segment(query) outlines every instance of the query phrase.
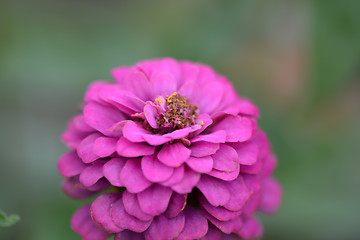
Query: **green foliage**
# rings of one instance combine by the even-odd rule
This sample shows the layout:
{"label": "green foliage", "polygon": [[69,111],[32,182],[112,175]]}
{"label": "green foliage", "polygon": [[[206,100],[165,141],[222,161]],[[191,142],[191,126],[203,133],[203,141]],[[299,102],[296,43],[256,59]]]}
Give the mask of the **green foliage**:
{"label": "green foliage", "polygon": [[20,220],[20,217],[18,215],[14,214],[12,214],[8,216],[4,212],[0,210],[0,227],[9,227],[11,226]]}

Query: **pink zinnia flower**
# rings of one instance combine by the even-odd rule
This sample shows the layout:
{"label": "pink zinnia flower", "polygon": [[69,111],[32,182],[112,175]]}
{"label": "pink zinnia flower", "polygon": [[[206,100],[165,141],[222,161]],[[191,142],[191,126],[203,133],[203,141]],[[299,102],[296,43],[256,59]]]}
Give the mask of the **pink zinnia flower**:
{"label": "pink zinnia flower", "polygon": [[208,66],[202,64],[165,58],[139,62],[135,66],[115,68],[112,73],[116,83],[100,81],[91,84],[85,95],[83,111],[71,120],[62,138],[72,150],[60,158],[58,166],[62,174],[66,179],[62,186],[66,193],[75,198],[86,198],[95,194],[101,194],[90,204],[82,207],[76,211],[71,220],[71,227],[85,239],[105,239],[113,234],[116,239],[220,239],[224,234],[230,239],[259,237],[262,233],[262,225],[254,215],[257,210],[269,213],[274,212],[281,201],[281,188],[271,174],[276,164],[276,160],[272,152],[267,138],[257,125],[258,109],[251,101],[239,96],[226,78],[216,73]]}

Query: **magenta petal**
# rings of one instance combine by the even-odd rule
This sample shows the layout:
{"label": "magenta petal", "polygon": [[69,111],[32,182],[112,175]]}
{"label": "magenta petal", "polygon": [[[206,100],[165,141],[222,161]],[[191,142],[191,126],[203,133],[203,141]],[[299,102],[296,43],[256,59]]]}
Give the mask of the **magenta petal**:
{"label": "magenta petal", "polygon": [[257,161],[259,154],[259,148],[257,144],[252,141],[248,142],[242,143],[237,143],[230,145],[237,151],[239,158],[239,163],[243,165],[252,165]]}
{"label": "magenta petal", "polygon": [[116,123],[120,121],[125,119],[122,113],[117,109],[111,106],[106,106],[98,103],[92,102],[86,105],[84,109],[84,113],[85,121],[92,127],[104,134],[104,135],[112,137],[112,136],[117,137],[119,136],[119,133],[114,133],[109,131],[108,129],[110,128]]}
{"label": "magenta petal", "polygon": [[131,67],[125,66],[120,66],[122,67],[117,67],[111,70],[111,74],[114,79],[119,83],[123,83],[124,80],[127,75],[131,70]]}
{"label": "magenta petal", "polygon": [[246,214],[243,218],[243,226],[241,229],[238,233],[241,237],[245,239],[252,238],[258,238],[262,236],[263,232],[263,228],[261,222],[253,216],[247,215]]}
{"label": "magenta petal", "polygon": [[201,127],[201,128],[193,132],[193,136],[195,136],[199,134],[209,127],[213,122],[213,121],[209,115],[205,113],[203,113],[199,115],[197,119],[197,125],[198,123]]}
{"label": "magenta petal", "polygon": [[243,213],[246,214],[253,214],[259,207],[261,200],[261,193],[259,192],[251,196],[250,200],[244,205],[243,209]]}
{"label": "magenta petal", "polygon": [[231,172],[227,172],[221,171],[214,169],[211,171],[206,174],[209,175],[218,179],[220,179],[226,181],[231,181],[235,180],[238,176],[240,172],[240,164],[238,164],[236,169],[235,170]]}
{"label": "magenta petal", "polygon": [[151,225],[147,231],[145,232],[145,236],[146,240],[173,239],[175,239],[180,233],[183,229],[185,224],[185,218],[183,213],[179,213],[176,217],[172,218],[168,218],[163,215],[161,215],[155,218],[154,219]]}
{"label": "magenta petal", "polygon": [[225,143],[226,137],[226,132],[223,130],[218,130],[220,131],[213,132],[209,134],[207,134],[199,135],[190,140],[193,143],[201,141],[209,142],[214,143]]}
{"label": "magenta petal", "polygon": [[271,177],[270,177],[263,180],[262,196],[260,206],[259,205],[260,210],[266,213],[272,213],[276,211],[281,202],[282,194],[282,190],[280,185],[277,180]]}
{"label": "magenta petal", "polygon": [[186,162],[187,165],[192,169],[197,172],[202,173],[206,173],[211,171],[213,167],[213,161],[212,157],[208,156],[203,156],[205,157],[198,157],[200,158],[194,157],[189,157],[189,158]]}
{"label": "magenta petal", "polygon": [[174,170],[171,176],[166,180],[160,183],[161,185],[166,186],[171,186],[180,182],[184,177],[184,165],[179,166],[181,167],[174,168]]}
{"label": "magenta petal", "polygon": [[176,85],[176,81],[174,77],[171,73],[163,71],[158,71],[160,72],[154,72],[151,77],[151,83],[153,91],[155,96],[169,96],[174,92],[175,92],[177,87]]}
{"label": "magenta petal", "polygon": [[195,124],[194,126],[181,129],[173,131],[173,132],[165,134],[164,137],[168,138],[172,140],[175,139],[179,139],[185,137],[190,133],[195,130],[196,130],[197,126]]}
{"label": "magenta petal", "polygon": [[130,141],[123,137],[121,137],[117,143],[116,149],[118,154],[121,156],[126,157],[138,157],[146,155],[150,155],[154,153],[155,147],[149,145],[145,143],[135,143]]}
{"label": "magenta petal", "polygon": [[140,71],[133,71],[127,75],[124,80],[125,85],[130,92],[132,92],[141,99],[145,101],[148,100],[152,98],[151,87],[150,83],[144,73]]}
{"label": "magenta petal", "polygon": [[98,180],[104,176],[103,173],[103,166],[105,162],[103,160],[99,160],[93,165],[91,165],[86,168],[81,172],[80,177],[80,181],[84,186],[88,187],[94,185]]}
{"label": "magenta petal", "polygon": [[237,211],[241,210],[250,197],[250,192],[244,182],[242,177],[240,175],[240,177],[236,179],[233,181],[227,182],[226,186],[230,192],[230,199],[228,203],[224,205],[224,207],[231,211]]}
{"label": "magenta petal", "polygon": [[[206,235],[202,238],[200,239],[203,240],[219,240],[221,239],[221,235],[222,235],[220,230],[213,225],[212,224],[208,224],[208,231]],[[229,239],[225,239],[223,240],[227,240]]]}
{"label": "magenta petal", "polygon": [[153,106],[149,104],[146,104],[144,108],[144,113],[147,121],[152,128],[157,129],[158,127],[156,119],[157,115],[158,117],[157,109]]}
{"label": "magenta petal", "polygon": [[121,193],[115,192],[111,193],[109,193],[101,194],[91,205],[91,216],[93,220],[97,223],[99,223],[102,227],[108,231],[113,232],[119,232],[123,230],[123,229],[116,226],[113,221],[110,213],[111,207],[111,205],[121,197]]}
{"label": "magenta petal", "polygon": [[191,156],[197,157],[201,157],[208,156],[213,154],[219,149],[220,145],[219,143],[214,143],[199,141],[201,142],[197,142],[193,143],[189,149],[191,150]]}
{"label": "magenta petal", "polygon": [[109,85],[109,83],[101,81],[96,81],[92,83],[91,83],[87,89],[84,99],[85,102],[87,103],[91,101],[95,101],[99,102],[99,91],[105,86]]}
{"label": "magenta petal", "polygon": [[172,193],[171,189],[162,186],[157,184],[154,184],[149,188],[141,192],[137,195],[140,207],[142,211],[148,214],[155,216],[165,212],[168,206]]}
{"label": "magenta petal", "polygon": [[144,190],[153,184],[151,183],[153,182],[148,181],[144,176],[141,169],[141,160],[139,159],[129,159],[126,163],[122,170],[120,174],[120,182],[126,187],[129,192],[134,193],[138,193]]}
{"label": "magenta petal", "polygon": [[71,226],[74,231],[80,234],[83,239],[86,240],[106,240],[109,236],[110,234],[97,228],[91,218],[90,213],[90,205],[85,205],[77,210],[73,215],[71,219]]}
{"label": "magenta petal", "polygon": [[175,217],[184,209],[186,205],[187,195],[185,194],[179,194],[175,192],[174,191],[171,197],[168,206],[168,207],[165,213],[164,213],[166,217],[171,218]]}
{"label": "magenta petal", "polygon": [[226,132],[226,141],[229,142],[242,142],[247,140],[251,138],[252,134],[252,125],[251,121],[247,118],[246,117],[234,116],[227,116],[227,117],[218,123],[213,127],[213,131],[221,130],[225,130]]}
{"label": "magenta petal", "polygon": [[206,218],[201,214],[199,210],[187,206],[184,211],[185,219],[185,225],[183,230],[180,234],[177,239],[180,240],[198,239],[206,235],[206,234],[208,230],[208,222]]}
{"label": "magenta petal", "polygon": [[89,190],[84,188],[79,182],[78,177],[73,177],[65,180],[62,184],[62,188],[65,193],[73,198],[80,199],[82,199],[90,197],[96,193],[95,191],[91,191]]}
{"label": "magenta petal", "polygon": [[114,240],[145,240],[144,234],[142,233],[138,233],[127,230],[125,230],[123,231],[118,233],[114,235]]}
{"label": "magenta petal", "polygon": [[197,101],[198,106],[201,112],[207,113],[211,113],[216,109],[219,104],[224,92],[224,88],[222,84],[218,82],[212,82],[202,86],[199,90],[201,91],[200,96],[201,96]]}
{"label": "magenta petal", "polygon": [[219,220],[222,221],[226,221],[231,220],[241,215],[242,211],[230,211],[225,208],[220,206],[216,207],[212,205],[202,196],[201,198],[200,196],[200,202],[203,208],[214,217]]}
{"label": "magenta petal", "polygon": [[134,122],[132,121],[128,121],[125,125],[123,129],[123,133],[125,138],[132,142],[144,142],[144,135],[151,134],[149,131],[147,131],[143,128]]}
{"label": "magenta petal", "polygon": [[145,156],[142,158],[141,165],[142,170],[144,175],[149,181],[154,182],[159,182],[164,181],[170,177],[173,174],[174,168],[166,166],[157,159],[156,155],[153,155],[149,156]]}
{"label": "magenta petal", "polygon": [[190,193],[194,187],[199,181],[200,177],[200,174],[190,169],[186,168],[185,168],[183,180],[178,183],[171,186],[172,189],[178,193],[183,194]]}
{"label": "magenta petal", "polygon": [[58,168],[63,176],[66,177],[71,177],[80,174],[82,170],[86,168],[87,165],[82,162],[75,151],[73,151],[68,153],[67,153],[60,157],[59,161],[58,162]]}
{"label": "magenta petal", "polygon": [[141,209],[136,194],[129,193],[128,191],[124,191],[123,194],[123,204],[127,213],[138,218],[139,219],[143,221],[147,221],[152,219],[153,217],[154,216],[144,213]]}
{"label": "magenta petal", "polygon": [[242,227],[243,226],[243,222],[241,216],[238,217],[234,219],[227,221],[221,221],[217,219],[205,211],[203,211],[208,220],[218,228],[224,233],[230,234],[230,233],[239,231]]}
{"label": "magenta petal", "polygon": [[101,137],[102,135],[98,133],[94,133],[83,139],[77,149],[77,153],[84,163],[90,163],[94,161],[100,157],[96,155],[95,153],[94,155],[93,148],[94,142],[95,142],[97,138]]}
{"label": "magenta petal", "polygon": [[104,158],[102,157],[107,157],[113,154],[116,150],[116,146],[117,140],[116,138],[100,137],[96,139],[93,145],[93,153],[98,156]]}
{"label": "magenta petal", "polygon": [[214,164],[213,168],[220,171],[232,172],[237,168],[238,164],[238,156],[236,151],[231,147],[225,144],[221,144],[219,150],[214,154],[212,156],[214,163]]}
{"label": "magenta petal", "polygon": [[137,218],[133,216],[128,214],[125,210],[122,199],[121,198],[116,201],[116,202],[112,204],[111,209],[111,215],[113,220],[116,225],[117,226],[123,229],[126,229],[137,232],[142,232],[146,230],[150,225],[152,220],[146,221],[142,221]]}
{"label": "magenta petal", "polygon": [[214,206],[222,206],[226,204],[229,201],[230,197],[230,193],[228,189],[226,188],[226,184],[225,182],[208,176],[203,174],[200,179],[196,186],[203,194],[210,203]]}
{"label": "magenta petal", "polygon": [[120,180],[120,174],[127,160],[128,159],[122,158],[114,158],[110,160],[103,166],[103,173],[106,179],[114,186],[119,186],[117,187],[123,186]]}
{"label": "magenta petal", "polygon": [[158,159],[167,166],[176,167],[180,166],[182,164],[189,158],[191,151],[187,148],[182,144],[182,143],[178,142],[177,143],[169,144],[165,145],[158,154]]}

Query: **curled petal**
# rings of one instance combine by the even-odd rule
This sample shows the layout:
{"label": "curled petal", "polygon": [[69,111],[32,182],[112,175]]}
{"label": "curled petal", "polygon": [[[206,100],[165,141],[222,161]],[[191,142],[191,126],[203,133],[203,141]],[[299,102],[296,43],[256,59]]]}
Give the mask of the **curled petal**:
{"label": "curled petal", "polygon": [[121,137],[117,143],[116,148],[117,152],[120,156],[127,157],[138,157],[148,155],[150,155],[154,153],[155,147],[149,145],[145,143],[142,143],[132,142],[123,137]]}
{"label": "curled petal", "polygon": [[137,195],[140,207],[141,208],[143,212],[147,213],[147,214],[155,216],[165,212],[168,206],[172,193],[171,189],[162,186],[157,184],[154,184],[149,188],[141,192]]}
{"label": "curled petal", "polygon": [[231,147],[225,144],[221,144],[220,147],[216,153],[212,155],[213,160],[214,164],[213,168],[220,171],[231,172],[232,172],[237,169],[238,163],[238,156],[236,151]]}
{"label": "curled petal", "polygon": [[177,167],[181,165],[189,158],[191,151],[187,148],[182,144],[182,143],[178,142],[177,143],[169,144],[165,145],[158,154],[158,159],[163,163],[168,166],[175,167]]}
{"label": "curled petal", "polygon": [[103,158],[111,155],[116,151],[116,146],[117,140],[116,138],[100,137],[96,139],[93,145],[93,153],[98,156]]}
{"label": "curled petal", "polygon": [[121,198],[114,202],[111,206],[111,215],[113,220],[117,227],[124,229],[127,229],[136,232],[142,232],[146,230],[150,225],[152,220],[146,221],[142,221],[135,217],[130,215],[126,212]]}
{"label": "curled petal", "polygon": [[108,181],[114,186],[121,187],[119,186],[123,186],[120,180],[120,174],[127,160],[123,158],[113,158],[104,164],[103,169],[103,174]]}
{"label": "curled petal", "polygon": [[202,173],[206,173],[211,171],[213,167],[213,161],[212,157],[208,156],[203,156],[205,157],[198,157],[200,158],[194,157],[189,157],[189,158],[186,162],[187,165],[192,169],[197,172]]}
{"label": "curled petal", "polygon": [[162,215],[159,216],[155,218],[154,219],[151,225],[147,231],[145,233],[145,238],[148,240],[169,239],[175,239],[180,233],[183,229],[185,224],[185,217],[183,213],[179,213],[176,217],[172,218],[167,218],[166,216]]}
{"label": "curled petal", "polygon": [[88,187],[94,185],[99,179],[103,177],[103,171],[102,171],[105,161],[101,160],[99,160],[93,165],[89,166],[82,171],[80,175],[80,181],[84,186]]}
{"label": "curled petal", "polygon": [[67,153],[60,157],[58,164],[58,168],[64,177],[71,177],[80,174],[82,170],[86,168],[86,164],[83,163],[75,151],[73,151],[68,153]]}
{"label": "curled petal", "polygon": [[165,213],[166,217],[171,218],[175,217],[184,209],[186,205],[187,195],[185,194],[179,194],[175,192],[174,191],[171,197],[168,206],[168,207]]}
{"label": "curled petal", "polygon": [[90,163],[94,161],[100,157],[96,155],[95,153],[94,155],[93,148],[94,143],[97,139],[97,138],[101,137],[101,134],[97,133],[94,133],[83,139],[77,149],[78,156],[81,158],[84,163]]}
{"label": "curled petal", "polygon": [[184,211],[185,219],[185,225],[183,230],[180,234],[177,239],[180,240],[198,239],[201,238],[206,235],[206,234],[208,230],[208,224],[207,220],[200,212],[200,211],[195,209],[188,206],[189,207],[186,207]]}
{"label": "curled petal", "polygon": [[106,240],[109,236],[110,234],[104,231],[97,228],[91,218],[90,213],[90,205],[85,205],[77,210],[73,215],[71,219],[71,226],[74,231],[80,234],[83,239],[86,240]]}
{"label": "curled petal", "polygon": [[230,193],[226,186],[224,182],[208,176],[203,174],[201,177],[200,181],[196,185],[198,189],[202,192],[208,201],[214,206],[222,206],[226,204],[229,201],[230,197]]}
{"label": "curled petal", "polygon": [[142,170],[144,175],[149,181],[154,182],[161,182],[166,180],[173,174],[174,168],[163,164],[157,159],[156,155],[152,155],[150,156],[145,156],[142,158],[141,165]]}
{"label": "curled petal", "polygon": [[113,221],[110,213],[111,207],[111,205],[115,202],[121,197],[121,193],[117,192],[112,192],[114,193],[109,193],[101,194],[91,205],[91,216],[94,221],[99,224],[105,229],[108,231],[113,232],[119,232],[123,230],[123,229],[116,226]]}
{"label": "curled petal", "polygon": [[152,182],[148,181],[143,174],[142,170],[141,169],[141,160],[139,159],[128,159],[126,163],[121,171],[120,176],[120,182],[126,187],[129,192],[133,193],[137,193],[141,192],[147,188],[152,185]]}
{"label": "curled petal", "polygon": [[136,194],[129,193],[128,191],[124,191],[122,201],[123,199],[123,204],[127,213],[138,218],[139,219],[143,221],[147,221],[152,219],[153,217],[153,216],[146,213],[141,210]]}

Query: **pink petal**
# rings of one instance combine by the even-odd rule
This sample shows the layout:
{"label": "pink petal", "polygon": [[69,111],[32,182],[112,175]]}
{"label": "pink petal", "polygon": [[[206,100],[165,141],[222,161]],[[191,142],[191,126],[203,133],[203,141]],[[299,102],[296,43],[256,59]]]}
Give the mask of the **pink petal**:
{"label": "pink petal", "polygon": [[221,144],[220,147],[216,153],[212,155],[212,156],[214,163],[213,168],[220,171],[232,172],[236,169],[239,164],[238,163],[238,156],[236,151],[231,147],[225,144]]}
{"label": "pink petal", "polygon": [[110,160],[103,166],[103,173],[105,177],[113,186],[117,186],[119,187],[123,186],[120,180],[120,174],[127,160],[128,159],[122,158],[114,158]]}
{"label": "pink petal", "polygon": [[173,173],[174,169],[175,168],[169,167],[160,162],[156,157],[156,155],[153,155],[149,156],[145,156],[142,158],[141,165],[142,170],[144,175],[149,181],[154,182],[159,182],[164,181],[170,177]]}
{"label": "pink petal", "polygon": [[250,192],[244,182],[242,177],[240,175],[240,177],[236,179],[233,181],[228,182],[226,186],[228,189],[230,193],[230,200],[223,206],[227,209],[231,211],[238,211],[242,209],[245,203],[249,200],[250,196]]}
{"label": "pink petal", "polygon": [[213,132],[209,134],[207,134],[199,135],[190,140],[193,143],[201,141],[209,142],[214,143],[225,143],[226,137],[226,132],[223,130],[218,130],[220,131]]}
{"label": "pink petal", "polygon": [[180,182],[184,177],[184,165],[179,166],[181,167],[174,168],[174,170],[171,176],[166,180],[160,183],[161,185],[166,186],[171,186]]}
{"label": "pink petal", "polygon": [[167,166],[176,167],[180,166],[182,164],[189,158],[191,151],[187,148],[182,144],[182,143],[178,142],[177,143],[169,144],[165,145],[158,154],[158,159]]}
{"label": "pink petal", "polygon": [[213,161],[212,157],[208,156],[204,156],[206,157],[198,157],[200,158],[194,157],[189,157],[189,158],[186,162],[187,165],[192,169],[197,172],[202,173],[206,173],[211,171],[213,167]]}
{"label": "pink petal", "polygon": [[201,127],[199,130],[192,132],[193,136],[195,136],[201,133],[210,126],[213,122],[213,121],[209,115],[205,113],[203,113],[199,115],[197,119],[197,124],[201,125]]}
{"label": "pink petal", "polygon": [[264,160],[262,168],[261,173],[260,173],[263,178],[270,176],[277,164],[277,160],[275,156],[273,154],[269,154]]}
{"label": "pink petal", "polygon": [[109,236],[110,234],[97,228],[91,218],[90,213],[90,205],[85,205],[77,210],[73,215],[71,219],[71,226],[74,231],[80,234],[83,239],[86,240],[106,240]]}
{"label": "pink petal", "polygon": [[243,165],[252,165],[257,161],[259,154],[259,148],[257,144],[252,141],[248,141],[248,142],[241,143],[237,143],[230,145],[237,151],[239,158],[239,163]]}
{"label": "pink petal", "polygon": [[186,205],[187,195],[185,194],[179,194],[175,192],[174,191],[171,197],[168,206],[168,207],[165,213],[164,213],[166,217],[171,218],[175,217],[184,209]]}
{"label": "pink petal", "polygon": [[243,209],[243,213],[246,214],[252,214],[258,209],[261,202],[261,193],[259,192],[251,196],[250,200],[244,205]]}
{"label": "pink petal", "polygon": [[133,71],[127,75],[124,80],[124,84],[129,91],[132,92],[141,99],[145,101],[148,100],[152,99],[151,86],[146,76],[143,72],[139,71]]}
{"label": "pink petal", "polygon": [[227,172],[221,171],[214,169],[211,171],[206,174],[209,175],[218,179],[220,179],[226,181],[232,181],[236,179],[239,175],[240,171],[240,164],[238,164],[236,169],[235,170],[231,172]]}
{"label": "pink petal", "polygon": [[246,214],[243,218],[243,226],[239,232],[238,233],[241,237],[245,239],[252,238],[259,238],[262,236],[263,232],[263,228],[261,222],[253,216],[247,215]]}
{"label": "pink petal", "polygon": [[118,233],[114,235],[114,240],[145,240],[144,234],[142,233],[138,233],[127,230],[125,230],[123,231]]}
{"label": "pink petal", "polygon": [[128,121],[125,125],[123,129],[123,134],[125,138],[132,142],[143,142],[144,140],[143,135],[149,134],[151,133],[147,131],[143,128],[134,122],[132,121]]}
{"label": "pink petal", "polygon": [[159,114],[157,113],[157,109],[153,106],[149,104],[146,104],[144,108],[144,113],[147,121],[151,127],[157,129],[158,127],[157,123],[156,118]]}
{"label": "pink petal", "polygon": [[174,77],[171,73],[163,71],[157,71],[152,74],[151,79],[151,85],[155,96],[169,96],[174,92],[176,91],[177,87],[176,81]]}
{"label": "pink petal", "polygon": [[145,143],[135,143],[130,141],[123,137],[121,137],[117,143],[116,148],[117,152],[120,156],[127,157],[138,157],[146,155],[150,155],[154,153],[155,147],[149,145]]}
{"label": "pink petal", "polygon": [[122,67],[118,67],[111,70],[111,74],[116,81],[120,83],[124,83],[123,82],[127,74],[131,71],[131,67],[125,66],[120,66]]}
{"label": "pink petal", "polygon": [[73,151],[68,153],[67,153],[60,157],[59,161],[58,162],[58,168],[63,176],[66,177],[71,177],[80,174],[82,170],[86,168],[87,165],[82,162],[75,151]]}
{"label": "pink petal", "polygon": [[263,180],[262,196],[260,206],[259,205],[260,210],[266,213],[272,213],[276,211],[281,202],[282,194],[282,190],[280,185],[277,180],[271,177],[270,177]]}
{"label": "pink petal", "polygon": [[203,194],[210,203],[214,206],[222,206],[226,204],[229,201],[230,197],[230,193],[226,186],[225,182],[222,181],[208,176],[203,174],[200,179],[196,186]]}
{"label": "pink petal", "polygon": [[122,228],[117,227],[114,223],[112,219],[112,216],[110,215],[111,205],[121,197],[121,193],[115,192],[111,193],[109,193],[101,194],[91,205],[91,216],[94,221],[99,224],[108,231],[113,232],[119,232],[123,230]]}
{"label": "pink petal", "polygon": [[152,185],[152,182],[148,181],[144,176],[141,169],[141,160],[139,159],[129,159],[126,163],[122,170],[120,174],[120,181],[126,188],[129,192],[133,193],[137,193],[141,192],[147,188]]}
{"label": "pink petal", "polygon": [[84,186],[88,187],[95,184],[99,179],[103,177],[103,173],[102,169],[105,162],[101,160],[99,160],[93,165],[89,166],[82,171],[80,175],[80,181]]}
{"label": "pink petal", "polygon": [[100,99],[105,102],[109,103],[114,106],[121,111],[125,113],[130,115],[131,114],[137,113],[142,111],[144,106],[145,106],[145,102],[137,97],[134,93],[126,90],[122,87],[116,84],[109,84],[109,85],[102,88],[99,94]]}
{"label": "pink petal", "polygon": [[101,81],[96,81],[92,83],[91,83],[88,88],[85,95],[84,100],[87,103],[91,101],[95,101],[99,102],[99,91],[105,86],[109,85],[109,83]]}
{"label": "pink petal", "polygon": [[143,212],[147,213],[147,214],[155,216],[165,212],[168,206],[172,193],[171,189],[162,186],[157,184],[154,184],[149,188],[137,194],[138,201],[139,201],[140,208],[141,208]]}
{"label": "pink petal", "polygon": [[87,189],[79,183],[78,177],[71,177],[73,178],[66,179],[62,184],[62,188],[64,192],[68,195],[73,198],[80,199],[88,198],[97,193],[93,191],[91,191]]}
{"label": "pink petal", "polygon": [[234,116],[228,116],[218,123],[213,127],[213,131],[221,130],[225,130],[226,132],[226,141],[229,142],[242,142],[247,140],[251,138],[252,134],[252,125],[251,121],[247,118],[246,117]]}
{"label": "pink petal", "polygon": [[214,217],[219,220],[222,221],[228,221],[233,219],[241,215],[242,211],[230,211],[225,208],[220,206],[216,207],[212,205],[202,196],[201,198],[200,196],[200,202],[203,208]]}
{"label": "pink petal", "polygon": [[224,88],[222,84],[218,82],[212,82],[202,86],[199,90],[200,92],[200,96],[195,103],[197,104],[201,112],[206,113],[211,113],[216,110],[216,109],[219,104],[223,94]]}
{"label": "pink petal", "polygon": [[183,213],[179,213],[176,217],[170,219],[166,217],[163,215],[161,215],[155,218],[154,219],[151,225],[147,231],[145,232],[145,236],[146,240],[172,239],[175,239],[180,233],[183,229],[185,224],[185,218]]}
{"label": "pink petal", "polygon": [[141,210],[136,194],[129,193],[128,191],[124,191],[123,194],[123,204],[127,213],[138,218],[139,219],[143,221],[147,221],[152,219],[154,217],[151,215],[147,214]]}
{"label": "pink petal", "polygon": [[[213,225],[211,224],[209,224],[208,229],[208,231],[206,235],[202,238],[200,239],[203,240],[219,240],[221,239],[221,235],[222,235],[220,230]],[[228,239],[223,239],[226,240]]]}
{"label": "pink petal", "polygon": [[180,240],[198,239],[206,235],[206,234],[208,230],[208,224],[207,220],[200,212],[200,211],[187,206],[184,211],[185,219],[185,225],[183,230],[180,234],[177,239]]}
{"label": "pink petal", "polygon": [[146,230],[150,225],[152,220],[146,221],[142,221],[135,217],[130,215],[126,212],[121,198],[114,202],[111,206],[111,214],[113,221],[119,228],[126,229],[137,232],[142,232]]}
{"label": "pink petal", "polygon": [[117,137],[119,136],[119,133],[115,133],[108,131],[108,129],[118,122],[125,119],[122,113],[117,109],[111,106],[106,106],[98,103],[92,102],[86,105],[84,109],[84,114],[85,120],[87,124],[104,134],[104,135],[112,137],[112,136]]}
{"label": "pink petal", "polygon": [[241,216],[238,217],[234,219],[226,221],[221,221],[217,219],[205,211],[203,211],[208,220],[218,228],[224,233],[229,234],[233,232],[237,232],[238,231],[242,228],[243,224]]}
{"label": "pink petal", "polygon": [[200,174],[191,170],[192,169],[185,168],[184,175],[184,176],[181,182],[178,183],[171,186],[172,189],[178,193],[183,194],[189,193],[193,190],[194,186],[198,183],[200,178]]}
{"label": "pink petal", "polygon": [[81,158],[84,163],[90,163],[94,161],[100,157],[96,155],[95,155],[93,151],[93,146],[96,139],[102,136],[102,135],[98,133],[94,133],[83,139],[77,149],[78,156]]}
{"label": "pink petal", "polygon": [[219,143],[213,143],[201,141],[199,142],[197,142],[193,143],[189,149],[191,150],[191,156],[197,157],[201,157],[208,156],[213,154],[219,149],[220,145]]}
{"label": "pink petal", "polygon": [[250,165],[242,165],[241,168],[241,172],[243,173],[258,174],[262,169],[263,160],[262,162],[259,158],[259,160],[254,163],[255,164],[248,166]]}
{"label": "pink petal", "polygon": [[117,140],[116,138],[100,137],[96,139],[93,145],[93,153],[98,156],[104,158],[102,157],[107,157],[113,154],[116,150],[116,146]]}
{"label": "pink petal", "polygon": [[191,103],[196,103],[198,98],[199,98],[199,92],[198,94],[199,85],[195,82],[197,81],[188,81],[186,82],[185,82],[178,92],[181,96],[185,96],[188,97]]}

